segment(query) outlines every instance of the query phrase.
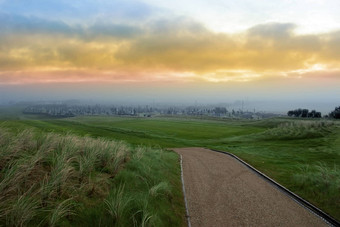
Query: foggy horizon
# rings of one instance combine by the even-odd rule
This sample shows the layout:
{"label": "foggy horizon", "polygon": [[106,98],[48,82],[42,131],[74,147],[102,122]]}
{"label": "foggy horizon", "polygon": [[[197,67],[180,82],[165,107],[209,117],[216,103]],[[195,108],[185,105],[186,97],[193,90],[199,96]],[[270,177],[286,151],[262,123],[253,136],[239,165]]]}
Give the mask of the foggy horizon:
{"label": "foggy horizon", "polygon": [[139,100],[120,100],[114,97],[111,99],[107,97],[106,99],[93,99],[89,98],[79,99],[66,98],[60,99],[50,99],[46,98],[36,99],[25,98],[19,99],[0,99],[0,106],[19,105],[25,106],[43,104],[66,104],[71,106],[84,105],[122,106],[131,106],[135,107],[139,106],[160,107],[178,107],[182,108],[189,107],[224,107],[229,111],[233,110],[237,111],[240,110],[248,112],[259,112],[279,114],[286,115],[289,110],[300,109],[306,109],[319,111],[324,115],[326,115],[333,110],[338,104],[336,101],[332,102],[313,102],[278,100],[253,100],[245,98],[246,99],[228,100],[224,101],[222,100],[218,101],[210,100],[212,101],[188,100],[183,101],[177,100],[168,100],[164,101],[157,99],[144,99],[140,98]]}

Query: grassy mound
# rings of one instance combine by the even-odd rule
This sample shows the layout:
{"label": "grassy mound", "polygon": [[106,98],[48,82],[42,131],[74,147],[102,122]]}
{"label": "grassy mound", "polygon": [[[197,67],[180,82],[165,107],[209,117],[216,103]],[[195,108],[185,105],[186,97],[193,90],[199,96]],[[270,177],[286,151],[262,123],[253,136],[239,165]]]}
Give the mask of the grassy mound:
{"label": "grassy mound", "polygon": [[286,140],[293,139],[291,140],[300,139],[306,139],[317,138],[322,137],[328,134],[332,131],[332,127],[334,127],[334,122],[318,121],[290,121],[292,122],[287,122],[279,124],[278,126],[270,129],[262,133],[263,138],[268,139],[273,139]]}
{"label": "grassy mound", "polygon": [[181,184],[179,177],[178,158],[176,154],[167,151],[143,148],[133,148],[122,142],[76,136],[69,134],[63,136],[51,133],[40,133],[30,130],[25,130],[15,135],[0,127],[0,225],[7,226],[34,226],[38,225],[61,226],[72,226],[76,225],[89,226],[146,226],[180,226],[183,222],[183,205],[180,192]]}

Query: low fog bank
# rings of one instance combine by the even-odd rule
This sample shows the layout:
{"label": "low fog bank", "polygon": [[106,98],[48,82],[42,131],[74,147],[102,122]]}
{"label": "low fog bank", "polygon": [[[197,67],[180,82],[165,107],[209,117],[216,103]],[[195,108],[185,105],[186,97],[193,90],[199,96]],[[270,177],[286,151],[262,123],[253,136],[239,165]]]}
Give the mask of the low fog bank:
{"label": "low fog bank", "polygon": [[156,98],[151,100],[132,100],[123,99],[121,100],[117,99],[113,100],[97,99],[63,99],[59,100],[55,99],[23,99],[6,99],[0,98],[0,106],[10,106],[19,105],[24,106],[49,104],[66,105],[77,105],[81,106],[86,105],[121,106],[132,106],[130,107],[146,106],[156,108],[168,108],[173,107],[184,108],[189,107],[206,108],[223,107],[230,111],[259,112],[279,114],[286,115],[289,110],[298,109],[307,109],[320,111],[323,115],[327,114],[340,104],[336,102],[310,102],[296,101],[274,100],[250,100],[248,99],[225,102],[214,102],[214,100],[202,102],[196,100],[188,101],[176,100],[178,101],[158,101]]}
{"label": "low fog bank", "polygon": [[92,84],[57,84],[51,85],[42,84],[38,85],[0,86],[0,105],[6,105],[21,104],[25,105],[44,104],[50,104],[91,105],[101,104],[102,105],[119,105],[130,106],[147,105],[153,107],[171,107],[175,106],[182,107],[190,106],[223,107],[230,111],[233,109],[236,111],[240,110],[250,112],[267,112],[279,114],[287,114],[287,111],[300,108],[320,111],[323,115],[327,114],[339,105],[340,90],[336,86],[320,89],[310,88],[303,90],[296,89],[290,90],[284,86],[272,88],[264,87],[266,86],[250,88],[243,85],[236,84],[234,88],[231,84],[227,87],[217,84],[213,86],[194,84],[179,85],[173,84],[153,86],[145,84],[132,85]]}

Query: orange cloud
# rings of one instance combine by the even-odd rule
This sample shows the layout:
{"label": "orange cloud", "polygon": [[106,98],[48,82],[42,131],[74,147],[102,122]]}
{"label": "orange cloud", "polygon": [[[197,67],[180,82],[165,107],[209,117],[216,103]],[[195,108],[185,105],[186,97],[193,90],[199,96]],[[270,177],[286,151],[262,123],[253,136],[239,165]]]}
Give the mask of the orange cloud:
{"label": "orange cloud", "polygon": [[[158,21],[143,26],[105,25],[94,25],[88,28],[81,28],[69,27],[64,24],[58,24],[58,31],[52,32],[45,31],[49,26],[40,26],[34,34],[26,30],[11,30],[1,33],[0,46],[0,84],[36,81],[49,82],[62,81],[67,82],[78,81],[141,81],[146,80],[157,81],[169,81],[173,80],[222,82],[235,81],[245,82],[260,79],[269,75],[299,75],[309,73],[313,71],[322,72],[328,72],[340,69],[340,31],[326,34],[296,35],[294,32],[295,24],[288,24],[272,23],[255,26],[240,34],[225,34],[211,32],[202,25],[187,19],[180,18],[174,21]],[[322,69],[316,68],[322,64]]]}

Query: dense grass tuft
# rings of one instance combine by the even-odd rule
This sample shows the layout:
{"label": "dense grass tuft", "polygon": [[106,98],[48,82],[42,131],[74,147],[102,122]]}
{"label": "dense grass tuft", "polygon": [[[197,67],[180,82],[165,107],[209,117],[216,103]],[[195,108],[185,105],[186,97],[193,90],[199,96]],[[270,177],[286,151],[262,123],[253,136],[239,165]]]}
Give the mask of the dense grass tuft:
{"label": "dense grass tuft", "polygon": [[283,139],[281,140],[290,139],[302,139],[309,138],[307,139],[323,137],[331,132],[334,126],[334,122],[320,121],[292,121],[279,124],[277,127],[269,129],[262,133],[263,137],[266,139]]}
{"label": "dense grass tuft", "polygon": [[113,190],[105,201],[106,209],[109,215],[111,216],[112,220],[112,224],[114,224],[117,226],[125,226],[124,220],[125,221],[129,219],[130,208],[129,206],[131,202],[132,204],[132,198],[128,196],[125,195],[124,190],[124,185],[120,185],[119,187]]}
{"label": "dense grass tuft", "polygon": [[300,166],[300,171],[293,175],[293,179],[295,182],[295,187],[296,187],[310,197],[314,197],[317,202],[318,200],[319,206],[328,206],[333,208],[334,212],[339,208],[340,200],[340,170],[336,164],[332,167],[327,166],[325,163],[321,162],[317,165],[312,166],[307,164]]}
{"label": "dense grass tuft", "polygon": [[[176,212],[182,212],[182,206],[181,195],[172,191],[176,188],[169,187],[170,181],[177,183],[180,192],[180,181],[177,177],[178,160],[177,155],[172,152],[143,148],[134,149],[122,142],[74,136],[70,134],[62,135],[25,130],[17,134],[11,133],[0,127],[0,225],[7,226],[68,226],[72,225],[95,226],[138,226],[143,225],[152,226],[156,225],[167,226],[169,220],[179,226],[183,223],[183,217]],[[152,222],[152,218],[160,215],[166,218]],[[172,201],[173,195],[177,195],[177,204],[173,206]],[[157,158],[157,163],[149,164],[153,162],[152,158]],[[154,198],[158,198],[161,203],[155,203]],[[136,184],[144,187],[130,187]],[[167,161],[173,165],[166,165]],[[126,173],[130,176],[125,178]],[[146,184],[144,179],[148,179]],[[165,210],[166,214],[161,210]]]}

